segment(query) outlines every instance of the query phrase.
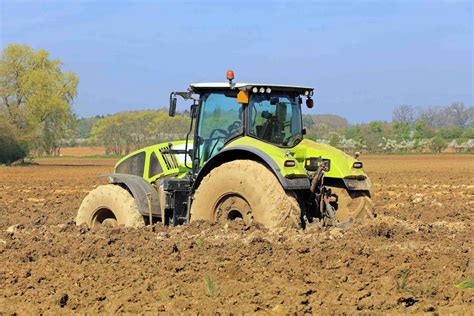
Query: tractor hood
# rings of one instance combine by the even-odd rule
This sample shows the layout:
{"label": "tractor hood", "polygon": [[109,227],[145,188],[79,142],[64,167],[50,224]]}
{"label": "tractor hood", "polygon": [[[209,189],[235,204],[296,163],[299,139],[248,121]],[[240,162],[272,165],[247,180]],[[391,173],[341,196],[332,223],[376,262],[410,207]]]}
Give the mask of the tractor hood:
{"label": "tractor hood", "polygon": [[317,157],[330,160],[330,170],[325,175],[326,177],[339,178],[360,178],[366,176],[364,170],[361,168],[354,168],[354,163],[361,161],[359,161],[340,150],[332,146],[325,144],[317,143],[313,141],[305,139],[291,150],[294,154],[295,158],[301,163],[304,163],[306,158]]}
{"label": "tractor hood", "polygon": [[[330,169],[325,175],[326,177],[337,178],[347,178],[362,179],[367,177],[362,168],[354,168],[354,163],[359,161],[340,150],[331,146],[314,142],[306,139],[302,141],[296,146],[292,148],[283,148],[249,137],[241,137],[230,143],[226,146],[226,149],[247,147],[266,155],[272,159],[278,167],[280,172],[284,177],[291,178],[307,177],[308,172],[305,168],[305,160],[308,158],[320,158],[330,160]],[[284,163],[290,161],[295,161],[294,167],[289,164]]]}

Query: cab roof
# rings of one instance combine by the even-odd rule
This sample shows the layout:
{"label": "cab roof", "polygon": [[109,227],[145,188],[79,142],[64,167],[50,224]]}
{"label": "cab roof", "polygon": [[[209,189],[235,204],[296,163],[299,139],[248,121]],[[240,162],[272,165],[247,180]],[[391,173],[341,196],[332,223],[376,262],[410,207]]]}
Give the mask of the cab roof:
{"label": "cab roof", "polygon": [[236,88],[240,90],[249,91],[254,87],[261,87],[270,88],[279,91],[284,91],[295,92],[303,94],[307,91],[311,91],[315,90],[311,87],[297,86],[287,85],[273,84],[251,83],[234,83],[230,84],[227,82],[211,82],[207,83],[196,83],[190,84],[190,89],[195,92],[198,92],[208,90],[216,90],[225,89]]}

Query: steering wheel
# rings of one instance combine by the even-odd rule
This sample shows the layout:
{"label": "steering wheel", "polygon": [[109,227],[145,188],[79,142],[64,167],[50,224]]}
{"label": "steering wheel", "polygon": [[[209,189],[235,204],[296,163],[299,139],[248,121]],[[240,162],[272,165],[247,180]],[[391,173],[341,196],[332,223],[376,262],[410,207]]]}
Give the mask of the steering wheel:
{"label": "steering wheel", "polygon": [[228,131],[228,136],[232,135],[234,133],[239,130],[242,124],[240,120],[236,120],[238,121],[234,121],[230,126],[229,124]]}
{"label": "steering wheel", "polygon": [[[209,135],[209,140],[222,138],[226,138],[229,134],[228,132],[223,129],[218,128],[214,128]],[[220,133],[224,135],[225,136],[218,137],[214,137],[215,132],[216,133]]]}

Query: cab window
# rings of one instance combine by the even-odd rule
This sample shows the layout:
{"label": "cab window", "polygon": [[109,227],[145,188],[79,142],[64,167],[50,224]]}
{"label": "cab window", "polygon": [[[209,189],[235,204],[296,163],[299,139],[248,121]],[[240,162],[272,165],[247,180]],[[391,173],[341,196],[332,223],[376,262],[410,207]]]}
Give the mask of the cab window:
{"label": "cab window", "polygon": [[250,126],[249,133],[257,138],[274,144],[278,146],[287,147],[292,147],[302,140],[302,132],[301,111],[298,96],[289,94],[274,94],[270,95],[264,94],[253,94],[250,98],[250,119],[249,117]]}
{"label": "cab window", "polygon": [[242,106],[237,101],[237,91],[234,92],[210,93],[203,95],[202,100],[200,114],[200,123],[198,131],[200,163],[202,164],[222,149],[226,141],[239,134],[242,133]]}
{"label": "cab window", "polygon": [[149,176],[147,177],[151,178],[157,175],[162,173],[163,171],[160,164],[156,154],[154,153],[156,152],[152,152],[150,156],[149,172]]}
{"label": "cab window", "polygon": [[142,177],[143,177],[144,171],[144,167],[146,155],[144,151],[134,155],[127,159],[117,166],[116,171],[118,173],[130,174],[135,175]]}

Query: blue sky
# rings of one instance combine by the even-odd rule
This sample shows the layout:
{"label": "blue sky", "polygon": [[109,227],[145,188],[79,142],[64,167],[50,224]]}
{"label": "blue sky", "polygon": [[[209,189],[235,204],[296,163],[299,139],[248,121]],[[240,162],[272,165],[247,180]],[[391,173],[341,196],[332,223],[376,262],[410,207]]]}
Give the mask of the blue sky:
{"label": "blue sky", "polygon": [[26,43],[36,49],[43,48],[64,62],[64,69],[76,72],[81,80],[74,109],[80,117],[121,111],[166,107],[170,90],[186,90],[188,83],[203,81],[224,81],[227,68],[234,69],[237,81],[284,83],[314,86],[316,90],[314,113],[328,113],[342,115],[353,123],[379,119],[390,120],[393,108],[403,103],[416,106],[445,105],[457,100],[473,106],[473,1],[290,1],[132,1],[14,1],[0,0],[0,44],[2,49],[10,43]]}

